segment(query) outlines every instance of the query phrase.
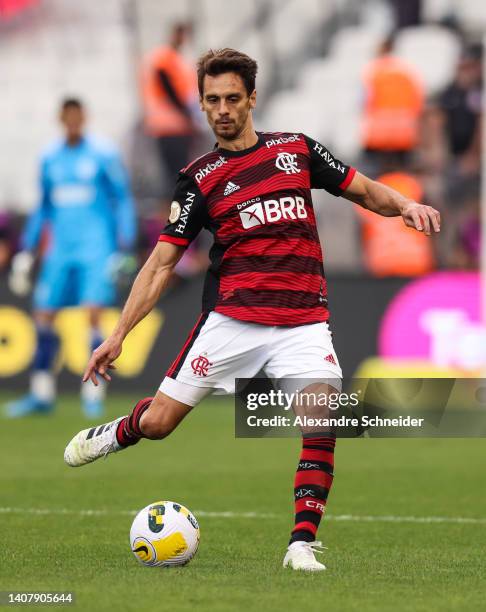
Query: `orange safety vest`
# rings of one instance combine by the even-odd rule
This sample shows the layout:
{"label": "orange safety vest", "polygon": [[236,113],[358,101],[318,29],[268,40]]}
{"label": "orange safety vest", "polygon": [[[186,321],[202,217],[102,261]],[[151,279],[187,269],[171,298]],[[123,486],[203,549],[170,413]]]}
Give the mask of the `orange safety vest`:
{"label": "orange safety vest", "polygon": [[192,133],[193,129],[191,122],[171,101],[160,82],[158,71],[163,70],[167,75],[178,97],[186,104],[192,105],[197,99],[197,84],[195,71],[177,51],[171,47],[161,47],[150,52],[143,60],[141,74],[141,88],[144,110],[144,125],[148,134],[155,137],[183,135]]}
{"label": "orange safety vest", "polygon": [[410,67],[403,60],[387,55],[374,60],[365,72],[366,102],[363,121],[363,128],[362,141],[365,148],[383,151],[407,151],[412,149],[417,145],[419,130],[419,120],[423,108],[424,98],[423,88],[418,78]]}
{"label": "orange safety vest", "polygon": [[[393,276],[419,276],[430,272],[435,266],[434,254],[430,238],[412,228],[405,226],[401,217],[384,217],[358,206],[357,210],[361,218],[362,224],[362,240],[366,269],[376,277]],[[424,194],[421,185],[413,176],[400,172],[395,172],[382,175],[376,180],[391,187],[408,197],[419,202]]]}

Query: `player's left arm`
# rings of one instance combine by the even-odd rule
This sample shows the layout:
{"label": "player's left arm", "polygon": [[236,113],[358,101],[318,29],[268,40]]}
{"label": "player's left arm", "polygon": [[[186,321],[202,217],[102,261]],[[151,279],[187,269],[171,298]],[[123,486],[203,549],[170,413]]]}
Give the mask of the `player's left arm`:
{"label": "player's left arm", "polygon": [[406,225],[424,233],[429,236],[433,232],[440,232],[440,213],[433,207],[416,202],[404,196],[392,188],[371,179],[360,173],[356,172],[353,178],[343,193],[343,197],[364,207],[382,216],[401,216]]}

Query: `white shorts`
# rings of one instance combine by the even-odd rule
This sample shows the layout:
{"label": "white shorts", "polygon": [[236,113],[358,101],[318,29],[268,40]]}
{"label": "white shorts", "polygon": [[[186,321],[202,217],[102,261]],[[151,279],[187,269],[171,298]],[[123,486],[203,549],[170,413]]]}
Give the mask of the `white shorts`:
{"label": "white shorts", "polygon": [[342,377],[342,372],[333,346],[328,324],[324,322],[293,327],[267,326],[240,321],[212,311],[201,316],[160,386],[160,391],[172,398],[193,407],[210,393],[235,393],[235,378],[253,378],[262,369],[271,380],[290,379],[325,379],[334,386]]}

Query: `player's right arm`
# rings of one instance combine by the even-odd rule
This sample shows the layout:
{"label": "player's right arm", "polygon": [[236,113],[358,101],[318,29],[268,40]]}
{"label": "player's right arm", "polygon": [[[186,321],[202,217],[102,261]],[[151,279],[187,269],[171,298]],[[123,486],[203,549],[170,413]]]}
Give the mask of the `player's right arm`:
{"label": "player's right arm", "polygon": [[97,373],[108,382],[111,378],[108,371],[114,367],[113,363],[121,353],[123,341],[127,335],[153,308],[167,285],[177,263],[184,253],[185,249],[204,226],[206,209],[203,195],[192,178],[180,172],[171,207],[169,222],[162,232],[158,244],[137,276],[118,322],[110,337],[94,351],[89,361],[83,377],[84,382],[90,379],[97,386]]}
{"label": "player's right arm", "polygon": [[35,257],[35,252],[39,244],[43,229],[50,213],[51,200],[50,198],[51,188],[47,168],[47,163],[45,159],[41,162],[40,179],[40,199],[38,205],[28,218],[20,239],[20,251],[14,255],[12,259],[11,268],[8,279],[8,283],[11,290],[16,295],[23,296],[27,295],[31,289],[31,273]]}
{"label": "player's right arm", "polygon": [[175,266],[185,251],[184,247],[165,242],[159,242],[135,279],[130,293],[117,324],[112,333],[92,354],[83,377],[85,383],[89,378],[97,386],[96,372],[106,380],[110,380],[108,370],[113,368],[113,362],[121,354],[123,341],[128,334],[153,308],[169,281]]}

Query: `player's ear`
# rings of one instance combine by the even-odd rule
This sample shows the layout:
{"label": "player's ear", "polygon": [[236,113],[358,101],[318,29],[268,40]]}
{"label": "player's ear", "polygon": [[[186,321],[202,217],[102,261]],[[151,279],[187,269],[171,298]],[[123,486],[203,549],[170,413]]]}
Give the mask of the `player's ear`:
{"label": "player's ear", "polygon": [[253,90],[249,97],[250,104],[250,108],[253,109],[256,107],[256,90]]}
{"label": "player's ear", "polygon": [[199,96],[199,106],[200,110],[204,112],[203,99],[203,97],[201,96]]}

